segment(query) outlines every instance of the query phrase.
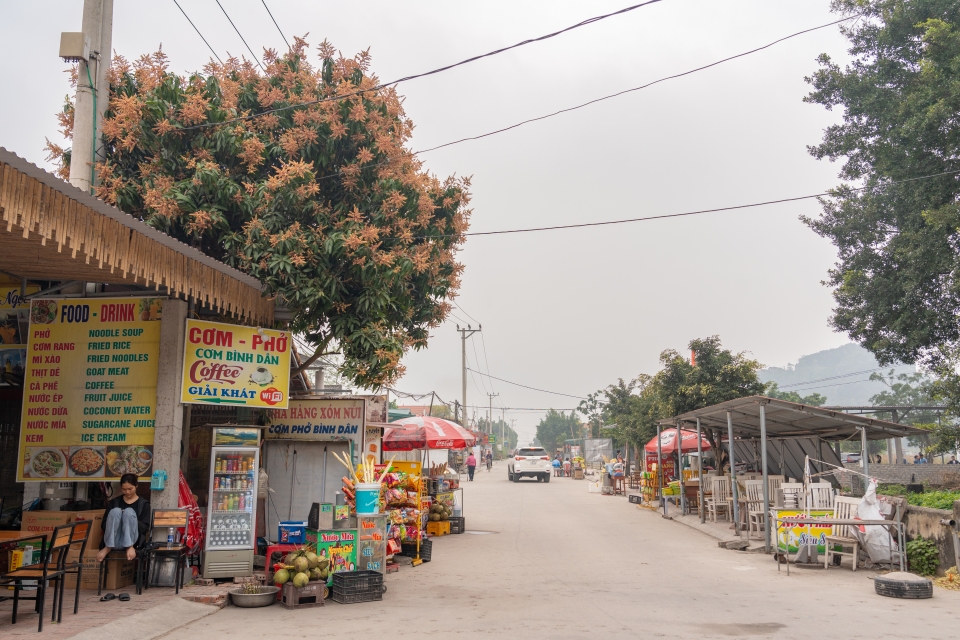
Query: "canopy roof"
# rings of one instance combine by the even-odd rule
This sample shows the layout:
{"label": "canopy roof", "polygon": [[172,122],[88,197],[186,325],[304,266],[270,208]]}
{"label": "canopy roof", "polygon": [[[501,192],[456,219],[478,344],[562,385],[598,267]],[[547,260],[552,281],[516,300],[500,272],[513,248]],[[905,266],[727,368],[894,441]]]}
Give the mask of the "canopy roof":
{"label": "canopy roof", "polygon": [[793,438],[814,437],[835,441],[860,436],[860,428],[865,428],[868,440],[878,440],[927,434],[923,430],[910,426],[872,418],[761,396],[750,396],[717,404],[659,421],[664,428],[674,427],[679,423],[682,428],[694,425],[699,417],[702,428],[728,430],[727,413],[731,414],[734,437],[742,439],[760,438],[760,407],[765,405],[767,438]]}
{"label": "canopy roof", "polygon": [[104,202],[0,147],[0,236],[0,271],[30,280],[53,281],[69,280],[139,286],[154,289],[164,294],[192,298],[201,306],[213,307],[223,314],[235,315],[262,324],[273,324],[274,302],[262,295],[262,284],[256,279],[222,263]]}

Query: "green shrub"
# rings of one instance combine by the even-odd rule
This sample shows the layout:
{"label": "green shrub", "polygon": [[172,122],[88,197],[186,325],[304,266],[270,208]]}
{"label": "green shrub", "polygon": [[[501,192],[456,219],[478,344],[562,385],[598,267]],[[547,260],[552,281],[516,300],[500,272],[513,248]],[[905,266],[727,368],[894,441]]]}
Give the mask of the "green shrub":
{"label": "green shrub", "polygon": [[939,566],[939,552],[934,542],[919,536],[914,540],[906,542],[906,550],[909,569],[918,574],[924,576],[928,576],[935,575],[937,567]]}
{"label": "green shrub", "polygon": [[905,485],[899,484],[878,484],[877,493],[880,494],[890,496],[905,496],[907,493]]}
{"label": "green shrub", "polygon": [[960,491],[933,491],[917,494],[908,494],[908,502],[910,505],[926,507],[938,509],[952,510],[954,501],[960,500]]}

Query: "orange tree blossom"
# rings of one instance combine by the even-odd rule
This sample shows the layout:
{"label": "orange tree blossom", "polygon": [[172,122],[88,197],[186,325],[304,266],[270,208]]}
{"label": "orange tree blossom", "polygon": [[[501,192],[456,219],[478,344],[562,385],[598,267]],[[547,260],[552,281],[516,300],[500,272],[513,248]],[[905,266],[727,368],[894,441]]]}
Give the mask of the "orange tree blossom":
{"label": "orange tree blossom", "polygon": [[[306,41],[299,39],[283,57],[269,50],[264,53],[265,74],[246,61],[213,62],[188,78],[169,72],[167,57],[160,51],[131,63],[115,57],[110,72],[110,106],[103,123],[105,154],[98,166],[97,196],[196,248],[263,281],[266,291],[294,313],[291,329],[306,335],[318,354],[334,351],[343,354],[343,374],[362,386],[390,384],[402,374],[401,355],[426,345],[430,330],[444,319],[457,292],[463,267],[455,258],[468,227],[469,179],[451,177],[442,181],[424,171],[418,158],[405,147],[414,129],[394,88],[376,88],[379,81],[370,72],[368,51],[345,59],[326,41],[319,46],[320,67],[309,64]],[[71,152],[48,143],[51,159],[59,161],[62,175],[68,173]],[[64,135],[71,138],[73,113],[69,103],[60,117]]]}

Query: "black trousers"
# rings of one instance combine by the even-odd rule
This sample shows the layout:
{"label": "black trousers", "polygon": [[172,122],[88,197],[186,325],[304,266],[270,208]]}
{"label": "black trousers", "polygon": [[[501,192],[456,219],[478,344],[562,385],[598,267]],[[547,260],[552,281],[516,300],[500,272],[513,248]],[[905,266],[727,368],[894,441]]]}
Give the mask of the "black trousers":
{"label": "black trousers", "polygon": [[467,468],[470,481],[472,481],[474,477],[474,473],[476,468],[475,466],[468,466]]}

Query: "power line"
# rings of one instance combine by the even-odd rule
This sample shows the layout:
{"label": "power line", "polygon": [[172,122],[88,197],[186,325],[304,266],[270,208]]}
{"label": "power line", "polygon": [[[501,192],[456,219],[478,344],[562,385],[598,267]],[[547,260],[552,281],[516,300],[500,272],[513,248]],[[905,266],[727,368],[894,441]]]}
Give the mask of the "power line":
{"label": "power line", "polygon": [[[535,232],[612,225],[681,217],[702,214],[738,210],[799,201],[835,195],[829,191],[814,194],[733,206],[643,217],[627,219],[532,228],[479,232],[468,232],[460,235],[467,236],[485,236]],[[889,182],[880,186],[885,187],[932,178],[959,174],[960,170],[951,171]],[[414,236],[413,239],[436,239],[455,236],[455,234],[440,234],[429,236]],[[874,188],[874,186],[846,187],[848,191],[864,191]]]}
{"label": "power line", "polygon": [[878,368],[834,376],[823,378],[793,383],[781,386],[778,383],[778,389],[784,389],[801,385],[827,381],[837,379],[870,373],[885,369],[885,367]]}
{"label": "power line", "polygon": [[[508,131],[526,124],[546,119],[616,97],[644,89],[659,83],[689,75],[756,52],[762,51],[788,39],[860,17],[860,14],[852,16],[794,33],[776,40],[760,47],[732,56],[680,73],[658,79],[649,83],[595,99],[578,105],[541,116],[525,120],[513,125],[475,136],[460,139],[418,151],[412,152],[413,156],[469,141],[480,139]],[[373,168],[394,162],[393,159],[367,165],[365,169]],[[316,178],[318,181],[341,176],[343,171]]]}
{"label": "power line", "polygon": [[213,55],[220,62],[221,66],[223,63],[216,52],[182,8],[177,0],[174,0],[174,2],[178,8],[194,29],[208,47]]}
{"label": "power line", "polygon": [[377,85],[368,89],[361,89],[340,95],[328,97],[270,109],[258,113],[241,116],[221,122],[200,124],[182,128],[181,130],[189,130],[229,124],[259,117],[269,114],[330,101],[337,101],[376,91],[405,82],[439,73],[485,58],[490,57],[529,44],[549,39],[574,29],[594,23],[607,18],[620,15],[664,0],[649,0],[642,3],[630,6],[614,12],[587,19],[569,27],[538,37],[525,40],[518,43],[469,58],[458,62],[425,72],[404,77]]}
{"label": "power line", "polygon": [[472,372],[477,373],[482,376],[484,376],[509,384],[540,392],[580,399],[586,399],[586,398],[579,396],[557,392],[536,388],[496,377],[478,371],[474,371],[468,368]]}
{"label": "power line", "polygon": [[480,321],[479,321],[465,310],[459,303],[456,305],[456,309],[457,308],[474,321],[479,323],[480,325]]}
{"label": "power line", "polygon": [[289,50],[291,47],[285,35],[279,26],[272,13],[266,3],[265,0],[261,0],[263,5],[277,29],[284,41],[287,45]]}
{"label": "power line", "polygon": [[254,52],[240,32],[222,5],[220,0],[216,0],[217,3],[235,31],[249,51],[254,60],[265,73],[265,69]]}
{"label": "power line", "polygon": [[850,384],[855,384],[865,382],[869,382],[872,380],[868,379],[858,380],[853,381],[833,384],[824,385],[820,385],[798,389],[793,389],[793,391],[802,391],[806,390],[827,388],[837,386],[842,386]]}
{"label": "power line", "polygon": [[509,126],[482,134],[459,139],[415,152],[418,154],[433,151],[461,143],[480,139],[508,131],[530,123],[547,119],[559,115],[570,112],[607,100],[644,89],[663,82],[693,74],[727,62],[759,52],[789,39],[859,17],[859,14],[800,31],[781,38],[760,47],[747,51],[680,73],[658,79],[643,85],[624,90],[598,98],[544,115],[528,119]]}
{"label": "power line", "polygon": [[[475,347],[475,341],[473,336],[471,336],[471,344],[475,354],[475,360],[478,367],[480,366],[480,361],[479,356]],[[484,395],[488,395],[487,388],[486,384],[484,382],[481,376],[481,382],[484,391]],[[491,392],[493,391],[492,384],[491,386]]]}

